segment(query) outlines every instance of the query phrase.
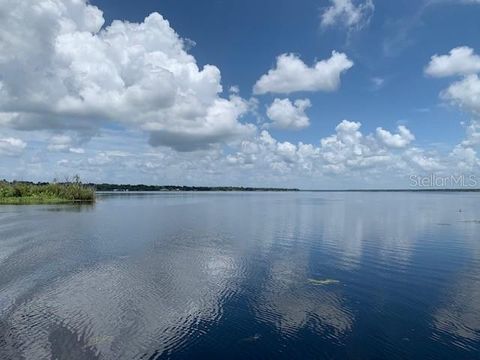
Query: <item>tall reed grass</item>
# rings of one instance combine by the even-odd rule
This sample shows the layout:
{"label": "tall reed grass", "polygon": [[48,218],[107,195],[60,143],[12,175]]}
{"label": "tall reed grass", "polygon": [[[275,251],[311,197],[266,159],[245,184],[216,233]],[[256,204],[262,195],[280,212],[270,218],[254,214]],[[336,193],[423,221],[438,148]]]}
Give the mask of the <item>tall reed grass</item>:
{"label": "tall reed grass", "polygon": [[95,190],[91,187],[82,184],[78,176],[75,176],[72,181],[68,179],[64,182],[41,183],[21,182],[14,182],[0,181],[0,204],[29,203],[50,203],[73,202],[91,202],[95,201]]}

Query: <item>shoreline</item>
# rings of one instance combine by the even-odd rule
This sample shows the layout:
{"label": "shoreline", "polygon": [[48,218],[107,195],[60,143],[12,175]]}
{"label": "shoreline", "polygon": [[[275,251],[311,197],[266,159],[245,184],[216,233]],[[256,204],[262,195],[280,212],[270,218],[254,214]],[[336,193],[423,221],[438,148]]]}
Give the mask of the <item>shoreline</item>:
{"label": "shoreline", "polygon": [[70,204],[91,204],[95,203],[95,200],[72,200],[56,198],[52,198],[46,199],[31,197],[10,197],[6,198],[0,198],[0,205],[47,205]]}

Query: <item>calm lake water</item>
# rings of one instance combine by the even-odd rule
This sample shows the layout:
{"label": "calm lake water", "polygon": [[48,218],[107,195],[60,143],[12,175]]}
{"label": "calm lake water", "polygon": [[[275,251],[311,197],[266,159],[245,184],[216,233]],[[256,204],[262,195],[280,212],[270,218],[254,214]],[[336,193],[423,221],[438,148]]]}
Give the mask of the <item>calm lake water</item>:
{"label": "calm lake water", "polygon": [[0,206],[0,359],[373,359],[480,359],[480,194],[465,193],[172,193],[102,196],[95,206]]}

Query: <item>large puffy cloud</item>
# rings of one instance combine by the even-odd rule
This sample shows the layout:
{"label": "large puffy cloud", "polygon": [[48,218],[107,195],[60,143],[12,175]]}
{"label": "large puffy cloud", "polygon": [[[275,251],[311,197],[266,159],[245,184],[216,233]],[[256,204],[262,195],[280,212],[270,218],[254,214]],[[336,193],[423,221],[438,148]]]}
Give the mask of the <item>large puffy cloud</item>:
{"label": "large puffy cloud", "polygon": [[321,140],[320,153],[325,163],[324,168],[328,171],[335,173],[343,173],[350,169],[370,168],[382,164],[388,164],[391,160],[391,155],[378,144],[372,135],[365,136],[360,132],[361,123],[344,120],[336,126],[336,133]]}
{"label": "large puffy cloud", "polygon": [[372,0],[361,1],[356,5],[353,0],[331,0],[331,5],[325,9],[321,16],[321,25],[324,27],[339,25],[347,28],[351,30],[354,29],[358,30],[364,27],[370,20],[375,8]]}
{"label": "large puffy cloud", "polygon": [[340,85],[340,75],[353,66],[353,62],[343,53],[333,52],[329,59],[318,61],[311,67],[307,66],[299,57],[294,54],[282,54],[277,59],[276,67],[270,70],[257,81],[253,89],[255,94],[276,93],[290,93],[298,91],[335,91]]}
{"label": "large puffy cloud", "polygon": [[398,134],[393,134],[386,130],[380,127],[376,129],[377,136],[383,144],[389,147],[396,148],[404,148],[410,144],[416,137],[411,133],[409,129],[402,125],[398,126]]}
{"label": "large puffy cloud", "polygon": [[205,148],[212,144],[230,140],[234,138],[251,135],[255,132],[255,126],[251,124],[243,124],[238,122],[238,118],[248,110],[249,104],[238,96],[232,95],[229,100],[221,99],[216,99],[213,106],[209,107],[199,120],[193,123],[188,119],[177,118],[175,123],[170,126],[166,126],[162,123],[150,123],[145,127],[151,132],[150,139],[150,144],[154,146],[161,145],[167,145],[179,151],[188,151]]}
{"label": "large puffy cloud", "polygon": [[184,42],[159,13],[152,13],[142,24],[116,21],[102,30],[104,20],[101,11],[84,0],[32,0],[26,1],[4,0],[0,5],[2,20],[0,24],[0,108],[2,124],[21,129],[73,129],[87,137],[92,135],[105,122],[117,122],[124,126],[135,126],[151,133],[151,145],[166,145],[174,148],[192,150],[252,132],[254,126],[242,124],[239,119],[248,109],[239,98],[223,98],[219,96],[222,90],[219,68],[209,65],[199,68],[194,58],[187,53]]}
{"label": "large puffy cloud", "polygon": [[309,99],[297,99],[292,103],[290,99],[280,99],[276,98],[273,102],[267,109],[267,116],[272,121],[271,126],[283,129],[290,129],[297,130],[305,128],[309,126],[310,122],[305,110],[312,106]]}
{"label": "large puffy cloud", "polygon": [[461,47],[453,48],[448,55],[433,55],[428,65],[425,70],[425,73],[431,76],[438,77],[443,77],[457,75],[465,75],[480,72],[480,56],[474,53],[473,49],[469,47],[463,46]]}

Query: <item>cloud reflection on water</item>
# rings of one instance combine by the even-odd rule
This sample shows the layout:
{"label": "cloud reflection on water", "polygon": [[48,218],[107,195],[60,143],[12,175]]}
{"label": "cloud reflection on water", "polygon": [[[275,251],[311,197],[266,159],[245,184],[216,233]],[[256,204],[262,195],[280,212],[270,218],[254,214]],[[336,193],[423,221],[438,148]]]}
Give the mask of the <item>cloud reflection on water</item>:
{"label": "cloud reflection on water", "polygon": [[[317,339],[306,351],[316,351],[322,342],[341,349],[359,332],[378,327],[377,345],[405,350],[403,343],[389,337],[378,319],[393,318],[406,309],[430,316],[408,325],[430,330],[432,345],[454,341],[467,351],[478,349],[480,325],[479,287],[480,271],[479,225],[467,220],[480,219],[478,199],[447,194],[301,194],[184,194],[147,197],[111,198],[100,201],[94,208],[79,212],[45,211],[40,208],[16,208],[0,214],[0,357],[47,359],[66,350],[80,359],[137,358],[163,354],[178,354],[195,348],[224,326],[233,332],[223,334],[218,344],[239,344],[244,329],[251,336],[262,330],[260,340],[275,333],[281,343],[297,344],[305,348],[306,331]],[[412,290],[417,282],[433,291],[426,298]],[[339,284],[315,286],[308,279],[335,279]],[[261,340],[263,348],[276,347]],[[443,264],[434,262],[439,253]]]}

